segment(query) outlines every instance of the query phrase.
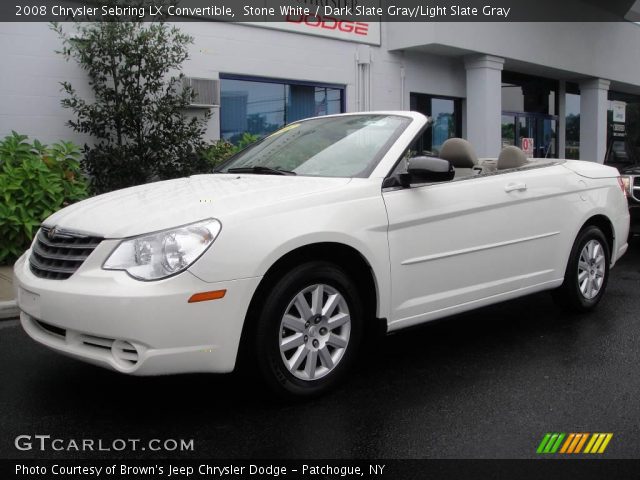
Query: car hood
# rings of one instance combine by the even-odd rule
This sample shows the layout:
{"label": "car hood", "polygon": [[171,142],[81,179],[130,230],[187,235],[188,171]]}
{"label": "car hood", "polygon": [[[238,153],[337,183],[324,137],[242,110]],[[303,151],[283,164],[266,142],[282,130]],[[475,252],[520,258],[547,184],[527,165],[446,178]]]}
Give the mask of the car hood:
{"label": "car hood", "polygon": [[94,197],[69,206],[47,218],[43,225],[110,238],[123,238],[182,225],[213,217],[219,219],[224,223],[224,218],[234,213],[275,205],[324,191],[338,188],[349,183],[350,178],[331,178],[261,175],[209,174],[147,184],[116,191]]}

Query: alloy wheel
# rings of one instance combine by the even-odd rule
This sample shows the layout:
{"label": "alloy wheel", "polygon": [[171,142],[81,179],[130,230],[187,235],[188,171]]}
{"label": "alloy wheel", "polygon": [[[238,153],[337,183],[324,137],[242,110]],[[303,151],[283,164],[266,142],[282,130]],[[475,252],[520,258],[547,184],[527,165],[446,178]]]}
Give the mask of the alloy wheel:
{"label": "alloy wheel", "polygon": [[578,283],[580,291],[585,298],[590,300],[597,296],[601,289],[604,281],[606,269],[606,259],[602,245],[598,240],[592,239],[586,243],[581,252],[578,264]]}
{"label": "alloy wheel", "polygon": [[289,303],[281,320],[279,345],[281,357],[287,370],[298,379],[310,381],[322,378],[333,370],[343,357],[348,347],[351,328],[351,319],[348,305],[343,295],[328,284],[316,284],[305,288],[297,293]]}

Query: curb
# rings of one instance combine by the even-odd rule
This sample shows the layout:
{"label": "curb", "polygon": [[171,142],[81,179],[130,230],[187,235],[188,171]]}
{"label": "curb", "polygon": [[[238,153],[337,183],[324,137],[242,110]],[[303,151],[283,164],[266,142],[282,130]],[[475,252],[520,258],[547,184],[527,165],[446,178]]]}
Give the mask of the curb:
{"label": "curb", "polygon": [[19,310],[17,304],[15,300],[9,301],[0,301],[0,321],[4,320],[17,319],[19,316]]}

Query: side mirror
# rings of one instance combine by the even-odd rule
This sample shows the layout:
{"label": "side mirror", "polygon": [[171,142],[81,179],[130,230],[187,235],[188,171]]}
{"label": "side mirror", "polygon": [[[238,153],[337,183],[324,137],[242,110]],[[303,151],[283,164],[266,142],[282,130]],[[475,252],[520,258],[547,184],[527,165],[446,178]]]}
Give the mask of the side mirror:
{"label": "side mirror", "polygon": [[426,183],[450,181],[454,178],[455,174],[454,168],[448,160],[431,157],[420,156],[411,158],[408,162],[407,173],[401,174],[400,179],[402,186],[406,188],[412,184],[421,183]]}

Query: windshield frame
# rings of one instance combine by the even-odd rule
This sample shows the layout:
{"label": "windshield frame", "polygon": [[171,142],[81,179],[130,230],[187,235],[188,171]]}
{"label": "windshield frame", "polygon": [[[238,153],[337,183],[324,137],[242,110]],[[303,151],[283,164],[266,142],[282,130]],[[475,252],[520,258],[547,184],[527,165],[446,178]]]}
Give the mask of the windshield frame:
{"label": "windshield frame", "polygon": [[[357,175],[346,176],[336,175],[317,175],[295,172],[297,177],[334,178],[369,178],[374,171],[396,143],[403,135],[411,125],[414,119],[411,115],[405,115],[409,112],[383,112],[358,112],[312,117],[305,119],[295,121],[287,124],[263,138],[232,155],[232,156],[214,168],[213,174],[226,174],[239,175],[239,173],[233,173],[221,170],[228,168],[240,155],[245,154],[258,146],[278,132],[295,124],[300,124],[311,121],[324,119],[348,117],[358,116],[363,117],[378,117],[382,116],[391,117],[399,117],[407,122],[403,125],[399,125],[396,130],[379,149],[369,162],[367,167],[359,172]],[[253,175],[261,175],[264,173],[242,173]]]}

